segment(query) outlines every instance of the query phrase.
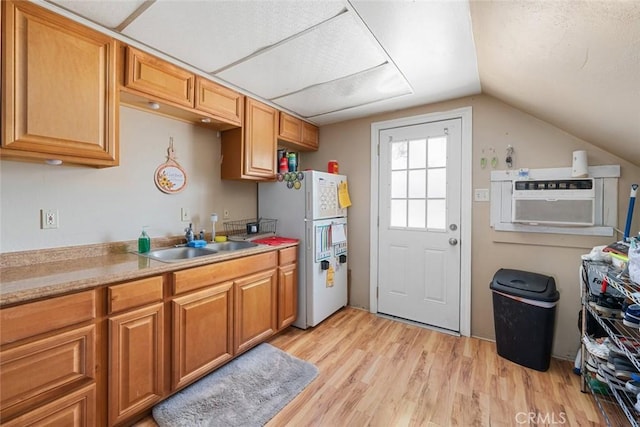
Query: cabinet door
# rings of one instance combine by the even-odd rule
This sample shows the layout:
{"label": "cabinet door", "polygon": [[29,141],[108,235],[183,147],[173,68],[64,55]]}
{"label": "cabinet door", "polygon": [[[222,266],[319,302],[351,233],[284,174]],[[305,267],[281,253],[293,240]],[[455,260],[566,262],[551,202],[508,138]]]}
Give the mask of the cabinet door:
{"label": "cabinet door", "polygon": [[244,166],[244,174],[249,176],[261,178],[274,178],[276,171],[276,159],[277,145],[276,140],[277,118],[277,111],[273,108],[250,98],[246,98],[245,137]]}
{"label": "cabinet door", "polygon": [[302,140],[302,144],[307,147],[313,150],[318,150],[319,146],[319,131],[317,127],[309,123],[303,122]]}
{"label": "cabinet door", "polygon": [[226,121],[241,126],[244,106],[244,96],[235,91],[224,87],[212,81],[200,77],[196,77],[196,87],[195,108],[208,113]]}
{"label": "cabinet door", "polygon": [[118,96],[116,82],[116,40],[27,2],[3,1],[3,64],[2,73],[3,103],[1,156],[10,158],[59,159],[70,162],[98,166],[113,166],[118,164]]}
{"label": "cabinet door", "polygon": [[173,351],[172,390],[179,388],[198,378],[214,368],[229,360],[233,357],[233,282],[229,281],[173,300]]}
{"label": "cabinet door", "polygon": [[295,263],[279,267],[278,282],[278,331],[288,326],[295,321],[297,314],[297,266]]}
{"label": "cabinet door", "polygon": [[302,121],[292,116],[283,112],[279,112],[279,130],[278,137],[287,141],[295,143],[300,143],[302,139],[303,130]]}
{"label": "cabinet door", "polygon": [[3,420],[2,427],[17,427],[30,426],[53,427],[65,426],[74,427],[91,427],[101,424],[96,421],[96,395],[95,384],[91,385],[66,395],[60,398],[11,420],[6,422]]}
{"label": "cabinet door", "polygon": [[163,394],[163,303],[152,305],[111,317],[109,321],[109,425],[115,424],[140,411],[149,407],[162,398]]}
{"label": "cabinet door", "polygon": [[127,61],[125,76],[125,87],[145,93],[156,99],[167,101],[180,105],[193,108],[194,102],[195,75],[194,74],[144,52],[128,46],[126,55]]}
{"label": "cabinet door", "polygon": [[235,281],[235,305],[236,309],[235,324],[235,342],[236,354],[245,351],[272,335],[276,331],[277,314],[276,310],[277,306],[277,277],[276,268],[267,271],[242,278]]}

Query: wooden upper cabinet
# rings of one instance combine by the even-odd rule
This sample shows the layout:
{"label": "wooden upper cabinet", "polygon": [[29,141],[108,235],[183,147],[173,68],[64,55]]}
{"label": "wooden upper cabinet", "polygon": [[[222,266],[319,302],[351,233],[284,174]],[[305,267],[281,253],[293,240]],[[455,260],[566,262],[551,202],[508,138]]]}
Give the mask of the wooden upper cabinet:
{"label": "wooden upper cabinet", "polygon": [[283,112],[279,112],[279,138],[294,142],[300,142],[302,139],[302,121]]}
{"label": "wooden upper cabinet", "polygon": [[[120,71],[119,79],[122,91],[120,98],[121,102],[136,108],[219,130],[233,129],[243,125],[244,96],[239,93],[193,73],[176,65],[130,46],[118,42],[118,56],[125,65]],[[149,108],[151,100],[157,104],[157,109]]]}
{"label": "wooden upper cabinet", "polygon": [[196,88],[195,107],[200,110],[211,114],[241,126],[244,107],[244,96],[235,91],[220,85],[214,82],[200,77],[196,77]]}
{"label": "wooden upper cabinet", "polygon": [[278,139],[285,147],[300,151],[318,151],[318,127],[283,112],[279,112],[279,124]]}
{"label": "wooden upper cabinet", "polygon": [[44,159],[59,159],[67,162],[95,166],[114,166],[118,164],[118,96],[116,76],[116,45],[114,39],[28,2],[3,1],[2,6],[2,141],[0,152],[1,157],[31,160]]}
{"label": "wooden upper cabinet", "polygon": [[195,74],[132,47],[128,45],[126,59],[125,86],[147,94],[153,97],[187,107],[194,107]]}
{"label": "wooden upper cabinet", "polygon": [[319,146],[319,129],[315,126],[306,122],[303,122],[302,144],[314,150],[318,150]]}
{"label": "wooden upper cabinet", "polygon": [[278,111],[272,107],[245,96],[245,115],[243,128],[229,130],[222,133],[222,148],[223,162],[221,168],[222,179],[274,180],[276,170]]}

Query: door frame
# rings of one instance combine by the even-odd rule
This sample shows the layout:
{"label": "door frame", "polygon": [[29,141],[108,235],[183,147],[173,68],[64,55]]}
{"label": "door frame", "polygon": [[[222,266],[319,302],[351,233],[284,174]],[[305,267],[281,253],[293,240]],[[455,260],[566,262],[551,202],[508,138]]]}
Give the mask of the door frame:
{"label": "door frame", "polygon": [[462,122],[461,127],[461,192],[460,196],[461,218],[460,225],[461,229],[460,240],[460,334],[464,336],[471,336],[471,271],[472,179],[472,106],[441,112],[431,113],[371,123],[371,151],[370,238],[370,312],[376,314],[378,310],[377,286],[378,282],[378,247],[379,235],[378,231],[379,159],[379,134],[382,130],[431,122],[460,118]]}

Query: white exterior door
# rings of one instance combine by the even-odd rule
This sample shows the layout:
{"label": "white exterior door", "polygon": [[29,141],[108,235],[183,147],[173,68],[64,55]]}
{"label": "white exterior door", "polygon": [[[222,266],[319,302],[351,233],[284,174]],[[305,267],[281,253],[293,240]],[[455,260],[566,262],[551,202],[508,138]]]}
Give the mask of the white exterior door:
{"label": "white exterior door", "polygon": [[460,328],[460,265],[461,173],[462,157],[461,118],[381,130],[379,135],[380,153],[379,157],[378,300],[378,312],[458,332]]}

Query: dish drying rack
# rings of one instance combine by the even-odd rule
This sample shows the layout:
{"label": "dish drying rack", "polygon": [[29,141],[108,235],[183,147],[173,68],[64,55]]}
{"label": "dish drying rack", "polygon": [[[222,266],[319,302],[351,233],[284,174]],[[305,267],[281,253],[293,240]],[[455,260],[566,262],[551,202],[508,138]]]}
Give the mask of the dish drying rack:
{"label": "dish drying rack", "polygon": [[[247,241],[276,235],[276,229],[277,219],[258,218],[258,219],[253,218],[251,219],[246,219],[230,221],[227,221],[223,223],[226,235],[229,240],[236,241]],[[248,228],[250,224],[255,224],[258,223],[258,231],[255,233],[249,233]]]}

